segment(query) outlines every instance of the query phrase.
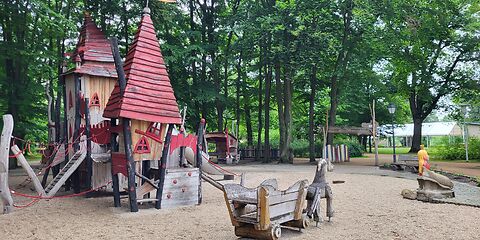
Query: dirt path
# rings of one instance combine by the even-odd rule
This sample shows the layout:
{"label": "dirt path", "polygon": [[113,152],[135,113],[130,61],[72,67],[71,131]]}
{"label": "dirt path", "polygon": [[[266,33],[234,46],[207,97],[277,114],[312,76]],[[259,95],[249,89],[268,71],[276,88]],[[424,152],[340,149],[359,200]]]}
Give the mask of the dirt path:
{"label": "dirt path", "polygon": [[[408,174],[365,166],[345,165],[336,165],[334,172],[327,175],[328,180],[345,180],[343,184],[332,184],[335,214],[332,222],[325,222],[318,228],[312,227],[302,232],[284,230],[282,239],[464,239],[477,239],[480,228],[480,208],[476,208],[446,204],[432,204],[403,199],[399,193],[405,188],[413,189],[417,187],[417,181],[410,179],[385,176],[389,174]],[[236,239],[225,205],[222,192],[205,183],[203,184],[204,201],[202,205],[172,209],[156,210],[152,208],[142,209],[137,213],[128,212],[127,198],[122,200],[123,207],[119,209],[113,208],[113,197],[85,199],[81,197],[43,201],[25,209],[17,209],[10,215],[0,215],[0,239],[188,239]],[[247,172],[247,186],[254,187],[266,178],[277,178],[282,190],[302,179],[312,180],[316,166],[307,164],[291,165],[276,164],[260,165],[229,166],[228,169],[237,172]],[[17,186],[26,176],[11,176],[11,187]],[[16,197],[15,201],[20,204],[29,202],[25,199]],[[30,191],[25,187],[24,192]]]}
{"label": "dirt path", "polygon": [[[447,162],[439,162],[433,161],[430,165],[436,169],[459,174],[464,174],[464,175],[480,177],[480,163],[469,163]],[[374,154],[365,154],[366,157],[362,158],[352,158],[350,163],[341,163],[343,164],[350,165],[373,166],[375,162],[374,159]],[[388,154],[379,154],[379,164],[382,165],[385,163],[390,163],[393,162],[392,155]]]}

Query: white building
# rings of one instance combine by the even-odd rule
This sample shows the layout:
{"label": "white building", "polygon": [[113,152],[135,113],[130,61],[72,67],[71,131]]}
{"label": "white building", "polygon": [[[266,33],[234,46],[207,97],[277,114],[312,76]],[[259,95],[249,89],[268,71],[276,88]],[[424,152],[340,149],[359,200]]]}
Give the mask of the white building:
{"label": "white building", "polygon": [[[456,122],[433,122],[429,123],[422,123],[422,136],[424,139],[423,143],[429,146],[432,137],[463,137],[463,125]],[[402,139],[403,145],[407,146],[411,146],[412,139],[414,130],[414,123],[409,124],[395,125],[395,137],[398,142],[398,138]],[[468,137],[480,137],[480,123],[466,123],[467,127]],[[391,124],[380,126],[382,135],[388,138],[392,138]]]}

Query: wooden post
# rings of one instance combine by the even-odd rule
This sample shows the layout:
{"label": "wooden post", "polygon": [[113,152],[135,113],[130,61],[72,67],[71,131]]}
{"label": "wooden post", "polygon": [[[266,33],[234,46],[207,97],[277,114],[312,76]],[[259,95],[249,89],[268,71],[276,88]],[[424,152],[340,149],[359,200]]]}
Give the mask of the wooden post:
{"label": "wooden post", "polygon": [[[75,103],[75,110],[74,135],[73,139],[74,143],[73,145],[74,153],[81,149],[80,148],[79,139],[80,141],[80,126],[81,120],[80,107],[81,109],[80,102],[80,90],[81,86],[80,77],[79,75],[75,73],[74,75],[75,85],[75,95],[74,99]],[[75,170],[72,176],[73,186],[75,194],[76,193],[80,193],[80,178],[78,169],[76,170]]]}
{"label": "wooden post", "polygon": [[124,74],[122,59],[121,59],[118,47],[118,40],[116,37],[112,37],[111,40],[111,47],[114,60],[118,78],[120,90],[120,94],[123,95],[126,85],[126,81],[125,72]]}
{"label": "wooden post", "polygon": [[379,164],[378,151],[378,141],[377,136],[376,115],[375,104],[375,100],[373,100],[372,107],[371,106],[372,124],[372,133],[374,141],[375,160],[375,166],[378,166]]}
{"label": "wooden post", "polygon": [[[60,106],[62,102],[61,98],[62,90],[61,88],[58,88],[57,93],[57,97],[55,105],[55,125],[56,131],[55,142],[58,143],[62,142],[61,139],[61,119],[60,115],[61,111],[61,106]],[[52,174],[54,178],[60,171],[60,167],[59,165],[55,165],[57,166],[52,167]],[[55,153],[52,157],[52,162],[55,157],[56,154]],[[59,78],[63,78],[63,75],[62,77]]]}
{"label": "wooden post", "polygon": [[[127,160],[128,182],[128,192],[129,196],[130,208],[131,212],[138,212],[138,205],[136,196],[135,173],[135,162],[133,158],[132,144],[132,140],[130,122],[130,118],[120,118],[123,126],[123,134],[124,138],[125,152]],[[115,37],[111,39],[111,47],[115,65],[117,72],[120,90],[120,94],[123,95],[126,85],[126,80],[122,62],[118,48],[118,41]]]}
{"label": "wooden post", "polygon": [[3,203],[3,213],[5,214],[10,213],[13,209],[13,199],[10,192],[8,182],[9,158],[9,148],[13,130],[14,124],[13,118],[11,114],[3,115],[3,127],[2,134],[0,140],[0,197]]}
{"label": "wooden post", "polygon": [[16,144],[10,148],[18,160],[21,165],[27,173],[34,185],[35,189],[40,196],[46,196],[44,189],[41,184],[35,173],[25,158],[21,151]]}
{"label": "wooden post", "polygon": [[156,199],[157,199],[155,206],[156,209],[160,209],[162,200],[163,190],[165,179],[167,166],[166,166],[168,155],[170,145],[171,137],[174,125],[173,124],[169,124],[166,136],[164,143],[162,154],[158,170],[159,172],[159,180],[158,187],[156,195]]}
{"label": "wooden post", "polygon": [[202,118],[199,127],[197,135],[197,146],[196,161],[196,166],[199,170],[199,176],[198,195],[198,204],[202,203],[202,183],[201,179],[202,173],[202,153],[203,149],[204,135],[205,119]]}
{"label": "wooden post", "polygon": [[[120,197],[119,186],[119,178],[118,174],[114,174],[113,163],[113,158],[112,160],[113,154],[114,152],[118,152],[116,137],[119,135],[112,131],[111,134],[111,142],[110,140],[111,148],[111,162],[112,184],[114,199],[114,206],[117,207],[121,207]],[[111,119],[111,126],[112,128],[116,126],[116,119]]]}
{"label": "wooden post", "polygon": [[126,118],[122,118],[123,129],[125,152],[127,160],[128,182],[128,190],[130,206],[131,212],[138,212],[138,207],[136,195],[135,172],[135,168],[136,164],[133,158],[132,144],[132,140],[130,124],[130,119]]}
{"label": "wooden post", "polygon": [[[64,78],[63,85],[63,96],[64,102],[63,100],[64,117],[63,121],[64,123],[63,130],[64,150],[65,148],[64,157],[64,161],[65,165],[68,162],[69,158],[69,150],[68,145],[69,147],[69,141],[68,122],[68,106],[67,93],[65,80]],[[65,184],[65,190],[68,191],[70,187],[70,182],[68,179]],[[60,164],[56,166],[60,167]]]}
{"label": "wooden post", "polygon": [[[86,183],[87,189],[91,189],[92,187],[93,161],[92,163],[91,150],[92,147],[91,142],[91,132],[89,106],[89,98],[85,98],[85,134],[87,139],[86,142],[86,152],[87,150],[86,156],[87,176]],[[91,193],[87,193],[85,197],[91,197]]]}

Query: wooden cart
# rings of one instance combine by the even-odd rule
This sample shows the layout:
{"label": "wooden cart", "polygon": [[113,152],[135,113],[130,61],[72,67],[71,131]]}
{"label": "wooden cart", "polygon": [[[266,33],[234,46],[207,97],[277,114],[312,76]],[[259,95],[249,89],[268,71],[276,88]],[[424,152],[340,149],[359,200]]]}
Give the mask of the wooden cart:
{"label": "wooden cart", "polygon": [[228,184],[224,185],[224,195],[226,203],[230,216],[232,224],[235,228],[235,234],[240,237],[246,237],[258,239],[278,239],[281,235],[281,230],[280,225],[302,228],[308,227],[309,220],[303,212],[304,208],[308,184],[308,180],[302,180],[297,182],[285,191],[279,191],[276,179],[268,179],[260,184],[258,188],[247,188],[237,184]]}

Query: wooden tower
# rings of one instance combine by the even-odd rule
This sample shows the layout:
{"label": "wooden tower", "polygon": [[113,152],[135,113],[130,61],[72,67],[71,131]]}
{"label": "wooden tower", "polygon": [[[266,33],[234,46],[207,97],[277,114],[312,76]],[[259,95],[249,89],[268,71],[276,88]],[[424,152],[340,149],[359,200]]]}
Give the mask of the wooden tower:
{"label": "wooden tower", "polygon": [[119,173],[128,176],[128,189],[131,212],[138,211],[138,203],[154,202],[156,209],[173,206],[198,204],[200,197],[199,193],[200,177],[199,169],[190,167],[184,168],[179,166],[167,169],[168,163],[169,146],[174,124],[182,124],[179,110],[156,35],[150,15],[150,8],[145,8],[134,40],[128,51],[122,71],[121,62],[114,43],[114,53],[119,79],[111,95],[103,116],[112,119],[112,125],[117,124],[113,119],[117,119],[123,130],[118,132],[118,138],[113,135],[112,139],[118,139],[118,146],[112,145],[112,156],[115,203],[116,208],[120,206],[118,179]]}
{"label": "wooden tower", "polygon": [[[115,85],[117,77],[110,43],[106,38],[104,34],[95,24],[88,13],[85,13],[84,21],[72,59],[76,66],[63,74],[65,123],[64,124],[64,132],[67,136],[68,141],[64,147],[69,150],[65,157],[67,163],[75,154],[78,150],[83,151],[90,149],[84,161],[72,176],[75,193],[80,191],[80,184],[87,188],[95,188],[111,180],[109,157],[107,153],[110,137],[108,133],[109,120],[102,116],[111,92]],[[90,146],[87,148],[87,141]]]}

